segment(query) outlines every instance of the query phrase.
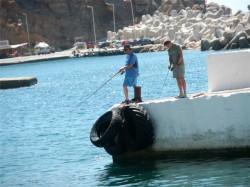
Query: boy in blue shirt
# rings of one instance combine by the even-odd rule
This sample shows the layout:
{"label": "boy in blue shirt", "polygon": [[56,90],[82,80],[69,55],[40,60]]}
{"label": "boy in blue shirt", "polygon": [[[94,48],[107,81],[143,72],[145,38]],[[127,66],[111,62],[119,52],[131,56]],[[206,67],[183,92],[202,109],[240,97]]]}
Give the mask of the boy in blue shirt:
{"label": "boy in blue shirt", "polygon": [[125,96],[125,100],[122,103],[128,104],[129,102],[128,91],[128,87],[129,87],[133,86],[135,95],[135,98],[132,100],[136,102],[141,102],[140,92],[141,87],[137,87],[137,78],[139,75],[139,69],[137,56],[134,54],[129,45],[125,45],[124,47],[124,51],[126,55],[127,54],[126,58],[126,62],[124,67],[120,68],[119,72],[122,72],[122,74],[125,70],[125,78],[123,84],[123,88]]}

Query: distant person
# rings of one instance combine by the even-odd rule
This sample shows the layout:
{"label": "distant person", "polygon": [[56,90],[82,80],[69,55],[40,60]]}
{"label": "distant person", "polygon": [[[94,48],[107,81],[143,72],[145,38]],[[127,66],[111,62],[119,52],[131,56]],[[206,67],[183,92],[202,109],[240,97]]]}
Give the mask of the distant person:
{"label": "distant person", "polygon": [[137,102],[141,102],[141,87],[137,87],[137,78],[139,75],[139,69],[137,56],[134,54],[130,47],[130,45],[125,45],[124,48],[124,52],[126,55],[127,53],[125,66],[119,69],[119,72],[125,72],[125,76],[123,84],[123,88],[125,96],[125,100],[122,103],[128,104],[130,102],[129,100],[128,91],[128,87],[132,87],[133,85],[135,96],[133,100],[132,98],[132,101]]}
{"label": "distant person", "polygon": [[169,62],[168,69],[173,71],[173,78],[176,78],[177,83],[179,90],[179,95],[175,98],[185,98],[187,97],[186,90],[186,82],[184,77],[185,73],[185,68],[183,56],[182,50],[180,46],[178,44],[172,43],[169,40],[164,42],[164,46],[168,48]]}

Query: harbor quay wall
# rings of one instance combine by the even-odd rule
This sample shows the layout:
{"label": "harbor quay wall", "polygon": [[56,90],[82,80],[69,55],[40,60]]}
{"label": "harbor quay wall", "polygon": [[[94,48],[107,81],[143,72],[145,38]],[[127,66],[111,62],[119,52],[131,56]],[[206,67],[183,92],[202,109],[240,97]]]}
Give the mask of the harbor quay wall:
{"label": "harbor quay wall", "polygon": [[13,88],[26,87],[31,86],[35,84],[37,84],[38,81],[36,77],[13,77],[11,78],[0,78],[0,89],[9,89]]}
{"label": "harbor quay wall", "polygon": [[144,102],[140,104],[146,110],[152,121],[155,133],[155,141],[150,149],[156,151],[174,151],[201,150],[224,149],[246,148],[250,148],[250,98],[250,89],[244,89],[246,91],[211,94],[206,94],[196,98],[179,99],[171,98]]}
{"label": "harbor quay wall", "polygon": [[179,156],[197,157],[206,155],[212,156],[218,154],[234,155],[236,154],[240,155],[244,154],[249,156],[250,144],[250,78],[249,70],[250,58],[250,50],[243,50],[241,51],[234,51],[210,54],[207,58],[208,79],[209,91],[191,95],[186,98],[177,99],[175,98],[161,98],[142,102],[137,104],[145,109],[151,120],[153,125],[155,138],[154,143],[146,149],[136,152],[129,152],[123,155],[113,156],[113,161],[117,162],[125,160],[127,161],[131,158],[139,160],[143,158],[160,157],[166,158],[171,156],[175,158]]}

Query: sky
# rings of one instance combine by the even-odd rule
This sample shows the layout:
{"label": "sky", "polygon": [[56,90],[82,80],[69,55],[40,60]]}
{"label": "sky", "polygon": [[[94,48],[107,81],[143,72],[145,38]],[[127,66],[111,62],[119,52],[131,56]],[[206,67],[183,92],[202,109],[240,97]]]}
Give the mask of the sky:
{"label": "sky", "polygon": [[250,0],[207,0],[207,3],[213,2],[221,5],[224,5],[232,9],[232,12],[235,13],[239,10],[242,10],[243,12],[247,12],[248,10],[247,6],[250,4]]}

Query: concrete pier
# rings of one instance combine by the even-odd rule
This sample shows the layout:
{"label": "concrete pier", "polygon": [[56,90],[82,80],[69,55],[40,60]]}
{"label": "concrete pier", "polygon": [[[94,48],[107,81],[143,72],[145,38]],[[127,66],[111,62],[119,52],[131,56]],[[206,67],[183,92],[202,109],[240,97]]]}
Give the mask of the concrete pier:
{"label": "concrete pier", "polygon": [[250,50],[233,51],[216,54],[209,54],[207,58],[208,81],[209,91],[193,95],[189,94],[187,98],[183,99],[169,98],[162,98],[149,101],[145,101],[137,104],[145,109],[151,120],[154,128],[155,140],[151,146],[144,150],[136,152],[130,151],[123,155],[113,156],[114,161],[117,160],[134,159],[135,157],[141,159],[147,157],[158,157],[172,155],[174,157],[184,154],[185,155],[198,156],[204,154],[231,153],[233,154],[250,155],[250,91],[249,60]]}
{"label": "concrete pier", "polygon": [[16,57],[12,58],[0,59],[0,66],[13,65],[27,63],[38,62],[42,61],[55,60],[69,58],[70,55],[72,51],[70,50],[66,50],[68,51],[57,52],[49,54],[43,55],[25,56]]}
{"label": "concrete pier", "polygon": [[31,86],[32,85],[37,84],[37,78],[35,77],[18,77],[14,78],[0,78],[0,89],[6,89],[15,88]]}

